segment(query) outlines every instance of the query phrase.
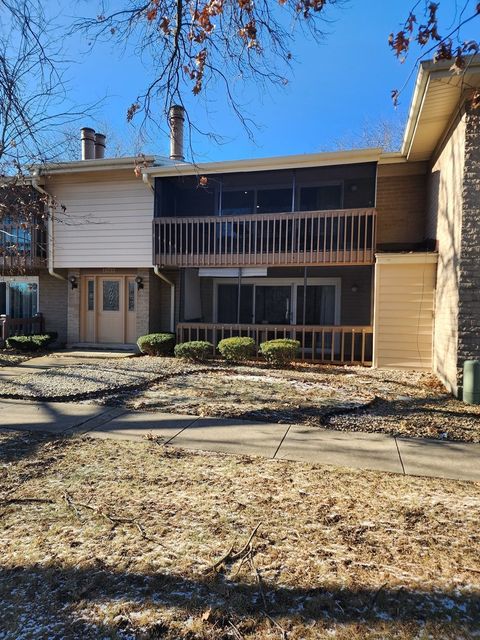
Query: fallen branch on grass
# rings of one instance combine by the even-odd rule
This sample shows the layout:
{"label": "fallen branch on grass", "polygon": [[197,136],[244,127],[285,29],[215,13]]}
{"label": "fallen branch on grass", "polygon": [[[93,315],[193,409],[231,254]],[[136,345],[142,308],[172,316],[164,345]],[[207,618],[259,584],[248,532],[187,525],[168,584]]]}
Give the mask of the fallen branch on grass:
{"label": "fallen branch on grass", "polygon": [[216,571],[218,569],[223,565],[228,563],[231,564],[239,560],[242,560],[253,553],[252,541],[262,523],[261,522],[256,525],[251,534],[249,538],[243,547],[239,551],[234,553],[234,545],[230,548],[228,552],[217,561],[210,567],[208,568],[206,572]]}
{"label": "fallen branch on grass", "polygon": [[98,516],[106,520],[111,523],[113,527],[115,527],[121,524],[130,524],[136,527],[144,539],[147,539],[146,534],[141,524],[134,518],[130,518],[114,516],[106,512],[99,508],[86,503],[78,502],[74,501],[71,495],[66,490],[63,495],[64,500],[68,507],[75,511],[76,515],[80,517],[79,508],[90,510]]}

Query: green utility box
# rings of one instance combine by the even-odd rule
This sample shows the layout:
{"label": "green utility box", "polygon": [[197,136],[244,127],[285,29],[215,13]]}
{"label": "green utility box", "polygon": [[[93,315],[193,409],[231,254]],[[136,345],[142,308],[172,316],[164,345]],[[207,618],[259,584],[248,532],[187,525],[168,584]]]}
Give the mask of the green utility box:
{"label": "green utility box", "polygon": [[464,362],[463,377],[463,401],[468,404],[480,404],[480,360],[470,360]]}

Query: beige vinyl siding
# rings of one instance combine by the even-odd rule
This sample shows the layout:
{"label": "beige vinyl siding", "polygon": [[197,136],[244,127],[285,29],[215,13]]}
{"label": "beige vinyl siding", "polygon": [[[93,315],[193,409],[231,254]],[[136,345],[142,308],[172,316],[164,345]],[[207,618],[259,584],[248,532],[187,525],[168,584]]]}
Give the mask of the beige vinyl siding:
{"label": "beige vinyl siding", "polygon": [[432,363],[433,326],[435,277],[436,265],[430,254],[422,263],[422,258],[414,254],[400,258],[398,262],[377,262],[375,274],[374,354],[374,366],[388,368],[426,369],[431,371]]}
{"label": "beige vinyl siding", "polygon": [[[55,197],[58,204],[54,232],[55,241],[54,268],[110,268],[147,267],[152,265],[152,239],[153,193],[139,178],[135,178],[132,170],[100,176],[87,175],[73,179],[53,179],[47,184],[47,188]],[[63,213],[62,204],[66,208]]]}

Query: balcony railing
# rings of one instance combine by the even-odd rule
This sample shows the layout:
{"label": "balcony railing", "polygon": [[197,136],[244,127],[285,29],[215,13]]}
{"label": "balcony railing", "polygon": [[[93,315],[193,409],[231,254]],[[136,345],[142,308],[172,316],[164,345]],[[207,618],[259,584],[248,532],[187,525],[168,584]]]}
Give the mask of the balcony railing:
{"label": "balcony railing", "polygon": [[45,265],[46,261],[46,231],[43,225],[31,224],[4,224],[0,223],[0,270],[5,271],[31,270]]}
{"label": "balcony railing", "polygon": [[255,340],[257,356],[260,343],[265,341],[280,338],[288,338],[298,340],[301,346],[299,356],[301,360],[312,362],[336,364],[358,364],[367,366],[372,364],[373,337],[373,326],[320,326],[288,325],[197,323],[178,323],[177,328],[177,342],[182,342],[194,340],[207,340],[214,345],[214,356],[218,344],[222,339],[236,336],[244,336],[251,337]]}
{"label": "balcony railing", "polygon": [[376,209],[352,209],[350,210],[320,211],[218,217],[158,218],[153,221],[153,263],[158,266],[232,266],[319,265],[372,264],[374,260],[375,245]]}

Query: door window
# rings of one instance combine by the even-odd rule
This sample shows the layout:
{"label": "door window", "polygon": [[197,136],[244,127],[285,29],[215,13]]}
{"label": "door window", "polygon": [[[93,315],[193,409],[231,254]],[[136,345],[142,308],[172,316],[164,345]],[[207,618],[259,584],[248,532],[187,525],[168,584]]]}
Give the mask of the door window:
{"label": "door window", "polygon": [[120,293],[120,284],[118,280],[103,280],[103,311],[119,311]]}
{"label": "door window", "polygon": [[135,311],[135,282],[130,280],[129,282],[128,280],[128,311]]}
{"label": "door window", "polygon": [[89,311],[93,311],[95,307],[94,297],[94,284],[95,286],[94,280],[89,280],[87,283],[87,310]]}

